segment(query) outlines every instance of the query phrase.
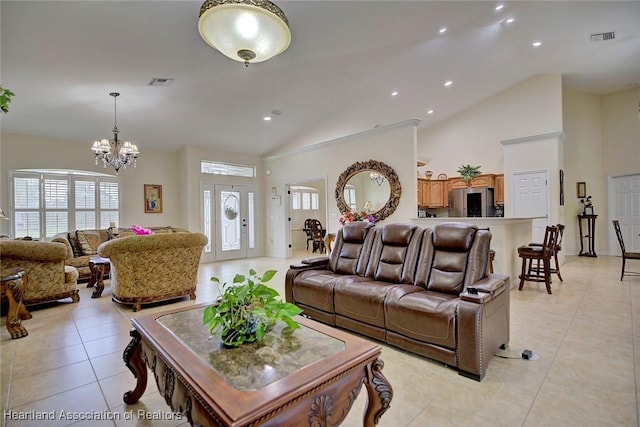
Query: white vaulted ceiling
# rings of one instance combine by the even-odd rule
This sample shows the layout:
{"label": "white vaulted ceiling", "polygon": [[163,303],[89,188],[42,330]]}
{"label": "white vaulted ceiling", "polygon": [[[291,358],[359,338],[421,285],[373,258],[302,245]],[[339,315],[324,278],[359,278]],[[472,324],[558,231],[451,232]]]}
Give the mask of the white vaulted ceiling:
{"label": "white vaulted ceiling", "polygon": [[[122,137],[138,144],[142,151],[149,148],[173,151],[184,144],[265,155],[289,144],[307,145],[411,118],[422,118],[421,127],[427,127],[469,107],[533,75],[560,72],[566,87],[594,94],[604,94],[628,89],[631,83],[640,84],[640,1],[506,2],[502,11],[495,11],[496,2],[472,1],[275,1],[289,17],[293,40],[288,50],[269,61],[245,67],[209,47],[198,35],[197,24],[201,1],[1,1],[1,84],[16,93],[8,114],[2,116],[2,131],[48,138],[87,142],[87,151],[93,139],[109,137],[113,121],[113,100],[107,93],[118,90],[118,125]],[[615,31],[615,40],[591,42],[589,34]],[[154,77],[175,79],[169,87],[154,87],[147,85]],[[533,41],[542,41],[540,48],[532,48]],[[448,89],[443,86],[448,79],[454,82]],[[516,20],[510,24],[504,22],[510,16]],[[268,122],[262,119],[268,114],[274,118]]]}

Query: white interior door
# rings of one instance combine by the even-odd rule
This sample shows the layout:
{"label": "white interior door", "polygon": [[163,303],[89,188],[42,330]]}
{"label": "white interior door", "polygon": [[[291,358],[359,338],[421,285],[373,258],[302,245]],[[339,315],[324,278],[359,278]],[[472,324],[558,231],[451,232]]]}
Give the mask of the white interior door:
{"label": "white interior door", "polygon": [[[631,252],[640,252],[640,175],[633,175],[629,176],[617,177],[613,179],[614,189],[614,206],[615,212],[611,212],[611,219],[618,219],[623,237],[626,251]],[[612,225],[608,224],[609,234],[610,253],[616,255],[621,255],[620,248]]]}
{"label": "white interior door", "polygon": [[201,213],[203,233],[210,239],[204,250],[202,262],[208,262],[257,256],[258,250],[256,227],[256,207],[257,199],[255,186],[243,185],[223,185],[203,183],[201,187]]}
{"label": "white interior door", "polygon": [[217,236],[215,247],[216,252],[215,260],[223,260],[245,258],[257,255],[257,248],[255,224],[256,196],[255,187],[244,185],[215,185],[215,209],[216,213],[215,228]]}
{"label": "white interior door", "polygon": [[545,229],[548,224],[549,198],[548,195],[548,171],[541,172],[532,172],[514,173],[512,180],[514,207],[514,216],[522,218],[531,217],[544,217],[532,221],[532,241],[541,243],[544,239]]}

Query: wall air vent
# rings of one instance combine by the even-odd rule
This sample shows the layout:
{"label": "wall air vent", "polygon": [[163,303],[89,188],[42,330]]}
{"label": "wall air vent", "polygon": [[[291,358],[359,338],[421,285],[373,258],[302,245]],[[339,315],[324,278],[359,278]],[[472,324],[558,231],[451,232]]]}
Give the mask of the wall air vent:
{"label": "wall air vent", "polygon": [[593,42],[597,42],[611,40],[615,39],[615,32],[605,32],[603,33],[594,33],[590,35],[590,41]]}
{"label": "wall air vent", "polygon": [[149,82],[148,86],[157,86],[164,87],[168,86],[172,83],[174,79],[168,78],[154,78]]}

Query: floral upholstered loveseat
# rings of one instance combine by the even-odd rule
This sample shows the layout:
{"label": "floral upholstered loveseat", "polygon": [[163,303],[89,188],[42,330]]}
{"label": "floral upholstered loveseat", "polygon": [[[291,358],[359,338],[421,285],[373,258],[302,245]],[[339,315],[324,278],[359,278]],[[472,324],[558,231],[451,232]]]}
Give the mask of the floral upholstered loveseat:
{"label": "floral upholstered loveseat", "polygon": [[[97,255],[97,250],[99,245],[113,238],[131,236],[136,234],[128,228],[118,228],[118,233],[112,233],[106,229],[84,230],[76,230],[57,234],[50,240],[53,242],[59,242],[65,244],[69,255],[66,264],[74,267],[78,270],[79,276],[79,280],[89,280],[91,273],[89,266],[89,260],[91,256]],[[168,226],[166,227],[150,227],[151,230],[158,234],[162,233],[185,232],[184,229]]]}
{"label": "floral upholstered loveseat", "polygon": [[0,268],[5,269],[13,267],[23,268],[28,276],[22,300],[25,305],[32,305],[69,298],[74,302],[79,302],[79,296],[77,284],[78,273],[76,268],[64,265],[68,255],[66,246],[60,243],[20,240],[0,240]]}
{"label": "floral upholstered loveseat", "polygon": [[98,246],[98,255],[109,259],[111,264],[111,283],[113,299],[118,302],[133,305],[133,310],[137,312],[142,304],[179,298],[188,295],[191,299],[195,299],[198,267],[202,251],[208,240],[204,233],[176,232],[174,233],[161,233],[149,235],[136,235],[109,240]]}

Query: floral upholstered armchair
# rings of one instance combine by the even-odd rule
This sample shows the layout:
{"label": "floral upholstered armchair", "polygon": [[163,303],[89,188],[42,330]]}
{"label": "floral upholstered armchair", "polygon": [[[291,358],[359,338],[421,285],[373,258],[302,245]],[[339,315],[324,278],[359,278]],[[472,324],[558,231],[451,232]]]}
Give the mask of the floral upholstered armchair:
{"label": "floral upholstered armchair", "polygon": [[79,302],[79,294],[77,285],[78,273],[76,268],[69,266],[65,266],[65,260],[70,256],[65,245],[60,243],[20,240],[0,240],[0,267],[4,269],[15,267],[22,268],[26,271],[27,279],[22,302],[26,305],[32,305],[69,298],[74,302]]}
{"label": "floral upholstered armchair", "polygon": [[98,255],[110,259],[111,267],[111,283],[113,299],[118,302],[133,305],[133,310],[138,311],[143,304],[189,296],[195,300],[198,267],[202,251],[208,240],[204,233],[176,232],[145,235],[135,235],[106,241],[98,247]]}

